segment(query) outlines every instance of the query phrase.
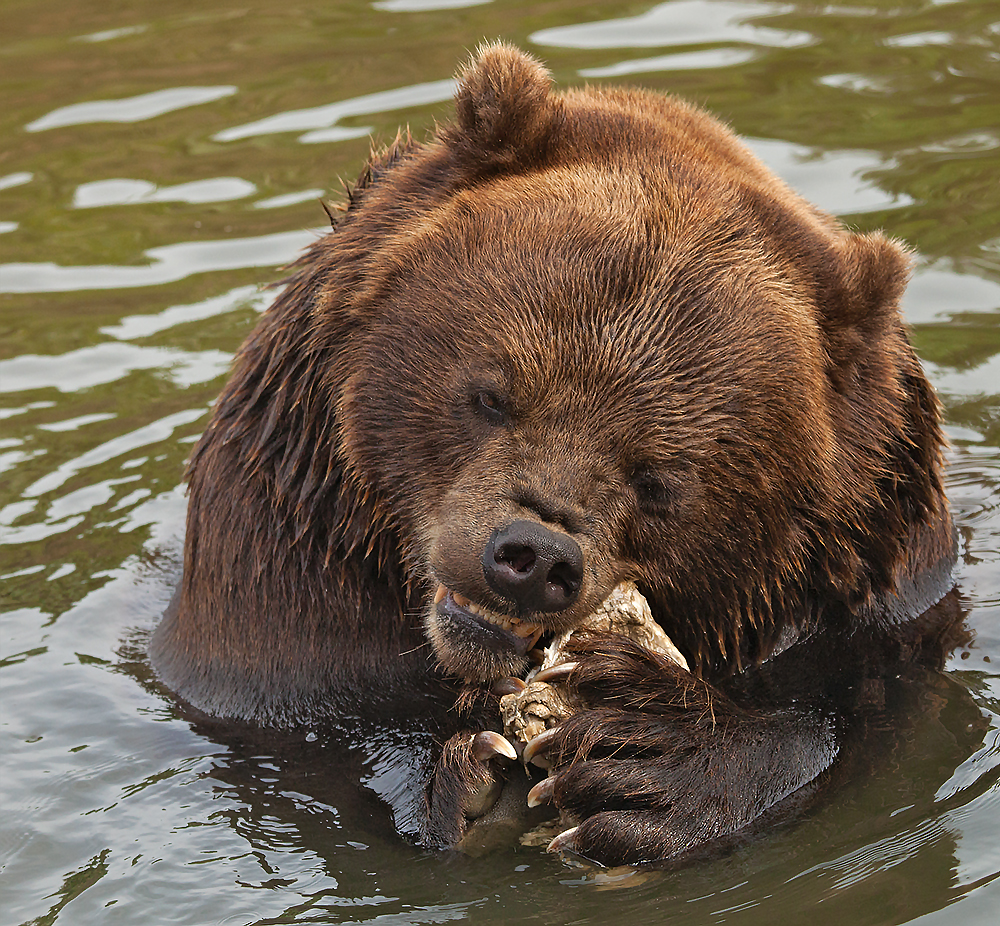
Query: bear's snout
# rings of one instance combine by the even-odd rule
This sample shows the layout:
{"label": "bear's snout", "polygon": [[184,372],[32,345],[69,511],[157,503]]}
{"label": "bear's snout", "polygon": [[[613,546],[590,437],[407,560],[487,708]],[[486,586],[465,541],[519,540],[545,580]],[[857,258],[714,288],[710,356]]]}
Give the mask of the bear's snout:
{"label": "bear's snout", "polygon": [[537,522],[525,520],[517,520],[493,532],[483,552],[482,563],[485,581],[498,596],[515,604],[520,612],[553,612],[567,609],[576,601],[582,584],[584,563],[582,550],[574,539],[565,533],[554,531]]}

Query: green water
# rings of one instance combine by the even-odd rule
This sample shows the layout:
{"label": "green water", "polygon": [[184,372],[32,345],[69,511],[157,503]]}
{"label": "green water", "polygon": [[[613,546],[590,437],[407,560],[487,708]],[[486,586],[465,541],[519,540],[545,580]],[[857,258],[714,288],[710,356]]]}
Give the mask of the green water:
{"label": "green water", "polygon": [[[834,5],[684,0],[658,5],[599,2],[260,2],[0,0],[0,762],[0,924],[491,923],[904,923],[994,924],[1000,904],[1000,510],[1000,4],[992,0],[840,0]],[[184,720],[150,678],[141,651],[176,578],[183,524],[182,468],[236,348],[272,296],[261,289],[326,222],[318,202],[357,174],[370,145],[407,123],[418,136],[447,114],[453,69],[482,38],[510,38],[547,61],[560,84],[618,81],[678,92],[721,114],[791,184],[859,229],[882,228],[912,244],[919,261],[905,304],[916,345],[943,400],[952,444],[949,490],[963,540],[958,579],[976,638],[927,692],[901,750],[876,778],[853,784],[811,817],[731,856],[676,873],[633,878],[576,868],[526,847],[478,861],[420,852],[387,834],[379,799],[397,786],[375,756],[362,771],[374,794],[369,805],[340,804],[316,750],[280,767],[256,746],[223,746]]]}

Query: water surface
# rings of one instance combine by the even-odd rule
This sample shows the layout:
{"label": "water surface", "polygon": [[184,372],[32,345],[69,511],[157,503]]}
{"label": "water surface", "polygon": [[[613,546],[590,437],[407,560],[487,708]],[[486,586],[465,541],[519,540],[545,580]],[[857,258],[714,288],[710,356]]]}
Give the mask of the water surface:
{"label": "water surface", "polygon": [[[1000,743],[1000,8],[977,0],[843,0],[835,5],[689,0],[657,4],[427,0],[274,4],[260,0],[110,4],[8,0],[0,10],[0,545],[2,748],[0,847],[0,922],[13,924],[152,923],[693,923],[993,923],[1000,903]],[[279,763],[254,741],[228,746],[185,719],[149,676],[142,649],[176,578],[184,512],[182,469],[238,345],[273,296],[260,288],[327,224],[318,200],[339,198],[342,178],[357,175],[373,137],[389,141],[401,123],[420,135],[448,113],[454,67],[483,37],[511,39],[548,62],[560,84],[625,82],[681,93],[722,115],[792,185],[860,230],[883,228],[914,246],[918,266],[904,305],[916,345],[944,402],[951,439],[949,491],[961,534],[960,586],[976,637],[927,688],[902,747],[873,779],[855,783],[807,819],[729,857],[668,875],[635,877],[576,868],[528,847],[480,861],[421,852],[388,833],[380,800],[399,786],[384,761],[396,744],[375,744],[362,769],[372,801],[345,801],[324,777],[323,741],[297,730],[299,761]]]}

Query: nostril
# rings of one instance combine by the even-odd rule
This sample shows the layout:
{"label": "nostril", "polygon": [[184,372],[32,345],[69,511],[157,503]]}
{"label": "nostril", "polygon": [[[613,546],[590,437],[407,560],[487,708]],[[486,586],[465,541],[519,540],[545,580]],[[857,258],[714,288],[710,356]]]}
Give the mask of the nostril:
{"label": "nostril", "polygon": [[574,598],[579,590],[581,582],[580,570],[575,566],[566,562],[558,562],[550,570],[547,576],[547,584],[555,596],[561,596],[568,600]]}
{"label": "nostril", "polygon": [[517,573],[521,574],[530,572],[534,567],[536,560],[536,553],[530,546],[514,543],[507,543],[495,549],[494,557],[496,562],[507,566]]}

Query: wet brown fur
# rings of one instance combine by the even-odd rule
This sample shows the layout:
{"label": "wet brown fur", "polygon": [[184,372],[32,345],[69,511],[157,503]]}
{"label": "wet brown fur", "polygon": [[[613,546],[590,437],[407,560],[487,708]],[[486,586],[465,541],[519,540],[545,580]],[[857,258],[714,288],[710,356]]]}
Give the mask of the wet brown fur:
{"label": "wet brown fur", "polygon": [[[438,581],[497,611],[510,607],[485,584],[478,556],[492,528],[526,513],[577,538],[587,561],[580,597],[570,609],[541,617],[551,631],[570,627],[624,579],[635,580],[695,671],[689,678],[633,652],[593,654],[604,698],[642,719],[603,740],[601,717],[580,720],[566,742],[578,780],[597,746],[663,756],[674,750],[731,761],[754,727],[734,720],[748,715],[715,687],[755,669],[800,638],[874,628],[887,635],[945,591],[954,538],[942,488],[938,405],[909,344],[897,307],[911,264],[905,248],[879,234],[854,235],[794,194],[717,121],[679,100],[633,90],[582,89],[555,94],[545,69],[513,48],[487,46],[460,76],[456,120],[423,144],[403,135],[371,159],[331,232],[304,253],[282,292],[243,346],[188,468],[190,495],[183,582],[152,644],[153,664],[166,683],[196,707],[220,716],[286,724],[358,711],[359,697],[401,708],[441,678],[420,626]],[[825,721],[800,732],[786,717],[761,716],[779,766],[801,751],[808,782],[835,752]],[[731,792],[737,829],[784,789],[772,783]],[[562,785],[556,792],[582,814],[616,800],[601,787]],[[484,391],[502,403],[503,420],[486,422],[475,404]],[[467,653],[437,654],[460,665]]]}

